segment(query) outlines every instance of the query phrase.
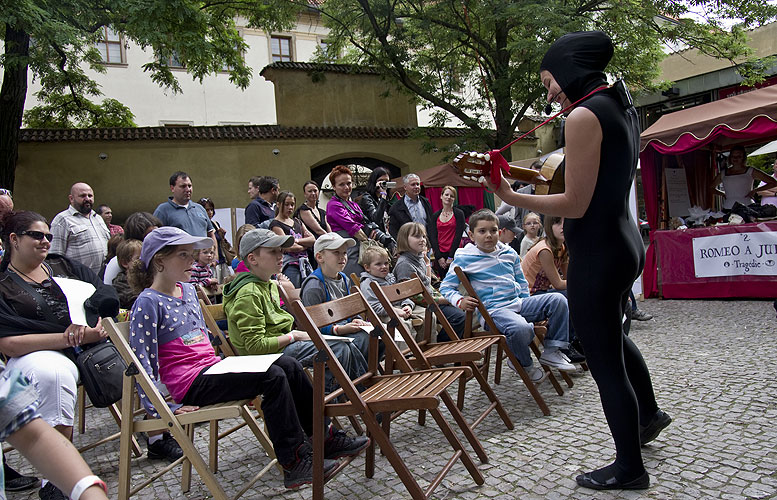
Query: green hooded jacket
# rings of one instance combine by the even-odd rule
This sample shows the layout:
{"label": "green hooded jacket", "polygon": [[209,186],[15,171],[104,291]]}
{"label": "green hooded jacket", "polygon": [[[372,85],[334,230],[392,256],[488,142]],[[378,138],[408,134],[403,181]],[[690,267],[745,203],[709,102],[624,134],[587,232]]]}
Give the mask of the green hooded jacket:
{"label": "green hooded jacket", "polygon": [[293,316],[281,308],[278,288],[275,283],[263,281],[251,273],[239,273],[235,279],[224,286],[223,293],[224,309],[228,322],[229,339],[237,352],[241,355],[253,355],[279,353],[282,349],[278,346],[278,336],[291,332],[293,324]]}

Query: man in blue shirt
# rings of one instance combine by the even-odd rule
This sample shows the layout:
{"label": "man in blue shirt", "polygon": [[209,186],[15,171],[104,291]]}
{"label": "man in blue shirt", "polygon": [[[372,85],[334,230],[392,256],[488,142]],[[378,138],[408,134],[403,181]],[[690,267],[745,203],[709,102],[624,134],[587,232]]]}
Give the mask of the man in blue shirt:
{"label": "man in blue shirt", "polygon": [[210,236],[216,246],[215,229],[205,209],[198,203],[191,201],[192,193],[192,183],[187,173],[177,170],[170,178],[171,197],[156,208],[154,215],[162,221],[165,226],[171,226],[179,228],[193,236]]}

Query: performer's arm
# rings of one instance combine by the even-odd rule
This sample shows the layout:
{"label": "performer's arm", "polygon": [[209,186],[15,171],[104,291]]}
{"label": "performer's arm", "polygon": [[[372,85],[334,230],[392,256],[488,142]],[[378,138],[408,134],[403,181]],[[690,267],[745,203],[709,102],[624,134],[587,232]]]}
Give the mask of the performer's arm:
{"label": "performer's arm", "polygon": [[565,129],[566,152],[565,159],[565,192],[561,193],[541,196],[514,192],[503,176],[499,189],[495,189],[487,178],[486,183],[506,203],[547,215],[577,218],[584,216],[592,198],[598,175],[602,137],[602,132],[600,124],[594,113],[586,108],[576,108],[568,116]]}

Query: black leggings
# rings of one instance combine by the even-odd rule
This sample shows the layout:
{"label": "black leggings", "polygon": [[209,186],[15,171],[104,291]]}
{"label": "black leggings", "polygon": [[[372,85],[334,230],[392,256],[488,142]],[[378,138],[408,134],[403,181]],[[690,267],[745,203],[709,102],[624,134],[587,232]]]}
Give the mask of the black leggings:
{"label": "black leggings", "polygon": [[658,409],[648,369],[638,348],[623,332],[622,315],[629,295],[620,284],[611,282],[612,274],[597,274],[583,264],[580,270],[580,275],[576,275],[577,269],[570,264],[568,286],[570,317],[585,351],[586,360],[592,375],[598,386],[603,409],[616,446],[616,464],[626,477],[633,478],[644,472],[639,439],[639,425],[648,423]]}
{"label": "black leggings", "polygon": [[304,441],[305,435],[312,436],[313,400],[313,392],[311,382],[296,359],[283,355],[265,373],[236,373],[213,375],[205,375],[201,372],[195,379],[181,402],[182,404],[204,406],[217,403],[252,398],[262,395],[262,407],[269,436],[273,444],[279,462],[283,465],[294,462],[296,449]]}

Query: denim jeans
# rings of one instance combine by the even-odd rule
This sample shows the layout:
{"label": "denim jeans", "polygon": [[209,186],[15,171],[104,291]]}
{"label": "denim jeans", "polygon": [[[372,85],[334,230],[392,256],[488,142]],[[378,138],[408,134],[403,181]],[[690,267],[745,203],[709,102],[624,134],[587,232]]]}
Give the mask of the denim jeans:
{"label": "denim jeans", "polygon": [[566,296],[556,293],[546,293],[522,299],[520,313],[508,308],[503,308],[491,311],[489,313],[500,332],[505,335],[507,344],[523,367],[532,366],[532,361],[528,346],[534,335],[534,322],[548,320],[547,331],[544,344],[546,348],[568,348],[569,328],[569,314]]}
{"label": "denim jeans", "polygon": [[[550,293],[559,293],[567,297],[567,290],[557,290],[550,288],[552,289],[537,291],[534,295],[538,295]],[[574,330],[573,324],[569,320],[569,333],[568,340],[571,342],[577,339],[577,336]]]}
{"label": "denim jeans", "polygon": [[[352,380],[366,373],[367,367],[367,363],[361,352],[358,349],[354,342],[330,342],[329,345],[342,367],[347,376]],[[288,345],[283,351],[283,354],[290,356],[298,360],[303,367],[312,366],[314,357],[318,350],[312,341],[298,341]],[[325,389],[328,394],[340,386],[328,368],[325,373],[326,380]]]}

